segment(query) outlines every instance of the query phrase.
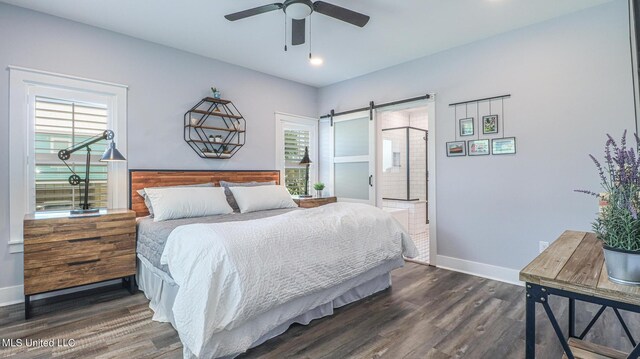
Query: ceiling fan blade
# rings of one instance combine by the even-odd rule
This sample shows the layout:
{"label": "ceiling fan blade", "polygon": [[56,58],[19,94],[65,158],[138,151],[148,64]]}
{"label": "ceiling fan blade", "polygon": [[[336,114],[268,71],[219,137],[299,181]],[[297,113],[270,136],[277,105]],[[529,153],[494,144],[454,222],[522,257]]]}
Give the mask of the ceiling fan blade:
{"label": "ceiling fan blade", "polygon": [[313,5],[314,11],[343,21],[351,24],[356,26],[363,27],[367,24],[370,18],[369,16],[344,8],[321,1],[316,1]]}
{"label": "ceiling fan blade", "polygon": [[249,9],[234,13],[226,15],[225,14],[225,18],[230,21],[234,21],[253,16],[272,11],[282,9],[284,4],[280,3],[274,3],[272,4],[266,5]]}
{"label": "ceiling fan blade", "polygon": [[292,45],[300,45],[305,43],[305,34],[306,20],[304,19],[292,19]]}

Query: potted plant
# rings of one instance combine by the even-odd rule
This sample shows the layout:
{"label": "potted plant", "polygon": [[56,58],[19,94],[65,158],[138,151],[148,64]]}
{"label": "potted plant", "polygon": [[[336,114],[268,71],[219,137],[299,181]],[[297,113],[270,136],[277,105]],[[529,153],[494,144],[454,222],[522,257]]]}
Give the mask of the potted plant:
{"label": "potted plant", "polygon": [[598,197],[600,201],[600,214],[593,223],[593,230],[599,239],[603,241],[604,256],[609,278],[615,282],[623,284],[640,284],[640,219],[638,215],[640,208],[640,139],[635,135],[636,145],[631,148],[627,148],[625,130],[619,145],[609,134],[605,147],[605,160],[603,165],[594,156],[590,155],[598,170],[604,193],[580,190],[578,191]]}
{"label": "potted plant", "polygon": [[315,183],[313,186],[316,191],[317,195],[318,198],[322,197],[322,192],[325,187],[325,184],[321,182],[317,182],[319,183]]}
{"label": "potted plant", "polygon": [[221,97],[221,94],[219,90],[215,87],[211,87],[212,94],[213,98],[218,99],[222,98]]}

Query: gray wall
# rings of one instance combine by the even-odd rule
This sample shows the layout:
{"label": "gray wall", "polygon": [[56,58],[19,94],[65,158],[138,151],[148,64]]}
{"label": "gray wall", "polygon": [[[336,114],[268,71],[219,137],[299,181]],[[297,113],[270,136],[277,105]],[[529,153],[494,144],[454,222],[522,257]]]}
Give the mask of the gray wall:
{"label": "gray wall", "polygon": [[[379,103],[436,92],[436,128],[437,228],[438,254],[483,263],[519,270],[538,253],[538,241],[551,241],[566,229],[588,230],[597,210],[597,200],[572,191],[579,188],[598,190],[597,172],[587,156],[590,152],[602,158],[606,132],[619,138],[625,128],[634,131],[633,102],[628,35],[626,1],[618,0],[611,3],[464,46],[321,89],[319,96],[319,110],[324,114],[333,108],[337,111],[366,106],[372,100]],[[451,158],[445,156],[445,142],[454,140],[454,113],[449,103],[509,93],[514,97],[505,102],[506,135],[517,137],[517,155]],[[418,35],[415,41],[426,41],[437,34]]]}
{"label": "gray wall", "polygon": [[[17,65],[129,85],[129,168],[182,168],[239,169],[272,168],[274,164],[274,110],[309,116],[335,109],[339,111],[367,105],[369,101],[384,102],[423,94],[432,91],[437,92],[437,122],[434,130],[437,152],[438,248],[441,255],[518,269],[537,254],[538,240],[551,240],[566,228],[588,230],[598,204],[592,198],[571,192],[576,188],[598,189],[598,180],[587,153],[602,154],[605,132],[618,136],[624,128],[634,128],[626,7],[625,1],[617,0],[611,3],[411,62],[319,90],[228,64],[72,22],[0,3],[0,123],[0,242],[8,238],[8,76],[7,65]],[[181,139],[182,114],[205,94],[210,85],[219,86],[225,97],[233,100],[248,121],[247,145],[230,161],[201,160]],[[510,92],[514,96],[505,103],[507,134],[518,138],[518,154],[514,156],[471,158],[445,158],[445,142],[453,140],[454,122],[448,103]],[[8,254],[8,246],[0,244],[0,288],[22,284],[22,255]],[[418,36],[416,41],[428,41],[429,36]]]}
{"label": "gray wall", "polygon": [[[128,168],[229,169],[272,169],[275,165],[275,127],[274,112],[279,111],[313,117],[317,114],[317,89],[236,66],[77,23],[0,3],[0,122],[0,288],[22,284],[22,254],[8,254],[8,221],[9,217],[8,188],[9,155],[8,140],[8,65],[15,65],[128,85]],[[221,89],[224,98],[231,99],[247,120],[247,143],[232,160],[201,160],[182,139],[183,113],[208,93],[208,88],[213,85]],[[224,44],[210,44],[223,51]]]}

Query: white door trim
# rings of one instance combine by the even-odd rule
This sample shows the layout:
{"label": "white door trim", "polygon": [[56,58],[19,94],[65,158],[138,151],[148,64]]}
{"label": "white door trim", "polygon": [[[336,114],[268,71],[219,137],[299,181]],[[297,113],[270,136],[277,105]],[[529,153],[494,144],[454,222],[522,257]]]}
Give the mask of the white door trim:
{"label": "white door trim", "polygon": [[435,93],[429,93],[430,97],[427,102],[428,122],[428,133],[427,137],[428,157],[427,175],[428,185],[428,201],[429,233],[429,264],[437,266],[437,227],[436,223],[437,211],[437,207],[436,202],[437,198],[436,185],[436,149],[437,145],[436,134],[436,118],[437,114],[436,109]]}

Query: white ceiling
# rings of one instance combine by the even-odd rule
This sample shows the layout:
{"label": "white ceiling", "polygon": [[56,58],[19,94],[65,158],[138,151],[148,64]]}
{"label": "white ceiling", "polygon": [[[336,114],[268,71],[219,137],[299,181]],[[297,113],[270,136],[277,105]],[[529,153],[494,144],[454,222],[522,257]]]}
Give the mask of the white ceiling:
{"label": "white ceiling", "polygon": [[441,51],[610,1],[606,0],[347,0],[326,0],[331,3],[369,15],[371,19],[363,29],[314,12],[311,16],[313,54],[324,59],[324,65],[316,68],[308,63],[309,44],[294,47],[289,45],[289,51],[284,53],[284,15],[280,10],[233,22],[227,21],[222,15],[270,3],[272,0],[82,0],[0,0],[4,2],[54,15],[249,68],[276,76],[319,87],[345,80]]}

